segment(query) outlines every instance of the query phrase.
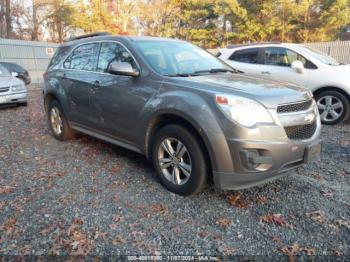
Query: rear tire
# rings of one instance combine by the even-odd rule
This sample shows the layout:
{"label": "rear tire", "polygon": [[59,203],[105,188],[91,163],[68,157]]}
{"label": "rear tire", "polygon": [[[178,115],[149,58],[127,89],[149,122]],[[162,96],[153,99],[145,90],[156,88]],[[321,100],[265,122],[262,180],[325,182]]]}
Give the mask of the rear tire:
{"label": "rear tire", "polygon": [[51,131],[52,131],[53,136],[57,139],[61,141],[65,141],[73,139],[75,136],[75,132],[76,131],[71,128],[70,127],[66,117],[65,116],[61,106],[58,102],[57,100],[53,100],[49,105],[48,110],[48,119]]}
{"label": "rear tire", "polygon": [[203,148],[197,138],[190,133],[186,128],[178,125],[168,125],[159,130],[154,136],[152,150],[152,159],[154,167],[162,184],[171,192],[184,196],[195,195],[204,189],[208,181],[208,167]]}
{"label": "rear tire", "polygon": [[341,93],[337,91],[326,91],[319,94],[315,97],[320,114],[321,118],[322,124],[329,125],[334,125],[342,122],[348,118],[349,114],[349,100]]}

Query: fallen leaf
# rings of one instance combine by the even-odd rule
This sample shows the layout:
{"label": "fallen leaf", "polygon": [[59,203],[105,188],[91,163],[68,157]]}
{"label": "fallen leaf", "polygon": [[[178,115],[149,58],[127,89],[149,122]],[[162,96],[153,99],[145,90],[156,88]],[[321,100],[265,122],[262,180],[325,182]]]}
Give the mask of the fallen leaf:
{"label": "fallen leaf", "polygon": [[160,204],[154,204],[156,205],[152,205],[151,204],[150,209],[153,213],[158,213],[163,214],[167,213],[168,210],[167,209],[164,205]]}
{"label": "fallen leaf", "polygon": [[259,221],[265,223],[270,223],[292,229],[294,227],[284,219],[281,214],[265,214],[267,215],[260,216]]}
{"label": "fallen leaf", "polygon": [[228,227],[231,223],[231,221],[229,219],[225,218],[220,218],[222,219],[218,219],[215,223],[215,224],[220,226],[224,228],[228,228]]}
{"label": "fallen leaf", "polygon": [[349,230],[350,230],[350,221],[338,220],[337,221],[336,219],[335,224],[340,227],[342,226],[345,227]]}
{"label": "fallen leaf", "polygon": [[126,240],[120,237],[117,237],[112,240],[112,244],[115,245],[122,243],[126,243]]}
{"label": "fallen leaf", "polygon": [[115,174],[119,172],[120,171],[120,167],[119,167],[115,165],[113,167],[112,165],[111,171],[114,175]]}
{"label": "fallen leaf", "polygon": [[14,191],[15,187],[9,186],[0,186],[0,194],[2,194],[9,193]]}
{"label": "fallen leaf", "polygon": [[305,247],[301,247],[303,248],[300,248],[300,252],[301,251],[305,253],[309,256],[315,256],[316,254],[316,250],[312,248]]}
{"label": "fallen leaf", "polygon": [[319,210],[315,211],[306,213],[306,216],[310,218],[310,219],[314,221],[322,224],[326,222],[327,220],[327,219],[324,212]]}
{"label": "fallen leaf", "polygon": [[257,199],[258,203],[263,204],[267,204],[268,200],[267,197],[263,196],[259,196]]}
{"label": "fallen leaf", "polygon": [[298,243],[295,243],[291,246],[284,246],[281,248],[280,249],[282,252],[283,253],[289,256],[290,257],[294,256],[295,254],[299,252],[300,248],[300,247]]}
{"label": "fallen leaf", "polygon": [[228,195],[227,198],[228,201],[231,206],[242,208],[246,208],[250,206],[249,205],[245,200],[244,202],[241,198],[241,194],[238,192],[237,192],[233,195]]}

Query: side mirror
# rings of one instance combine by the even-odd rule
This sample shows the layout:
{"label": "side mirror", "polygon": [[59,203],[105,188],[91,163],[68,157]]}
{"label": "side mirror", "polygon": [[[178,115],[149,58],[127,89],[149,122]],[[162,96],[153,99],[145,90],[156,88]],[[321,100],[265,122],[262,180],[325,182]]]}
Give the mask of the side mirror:
{"label": "side mirror", "polygon": [[11,75],[14,77],[18,77],[19,74],[16,72],[11,72]]}
{"label": "side mirror", "polygon": [[291,68],[294,69],[297,73],[302,74],[304,73],[304,66],[302,62],[297,60],[293,62],[292,61]]}
{"label": "side mirror", "polygon": [[136,70],[133,69],[130,63],[126,62],[112,62],[109,67],[108,70],[108,72],[112,74],[125,76],[138,77],[140,74],[140,72]]}

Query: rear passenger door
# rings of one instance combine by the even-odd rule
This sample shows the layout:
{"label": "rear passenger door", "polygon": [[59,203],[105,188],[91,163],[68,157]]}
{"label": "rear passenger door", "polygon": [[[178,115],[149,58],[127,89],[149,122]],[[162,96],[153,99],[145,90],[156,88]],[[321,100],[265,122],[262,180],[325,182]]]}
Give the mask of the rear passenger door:
{"label": "rear passenger door", "polygon": [[230,59],[226,62],[236,69],[244,72],[245,73],[251,74],[255,74],[259,75],[260,73],[261,65],[263,61],[263,49],[261,48],[254,47],[252,48],[246,48],[235,51],[229,58]]}
{"label": "rear passenger door", "polygon": [[92,122],[90,116],[90,97],[89,93],[91,86],[94,82],[96,77],[95,73],[97,62],[98,51],[99,43],[87,43],[76,47],[64,62],[63,65],[63,85],[66,91],[69,109],[68,111],[69,119],[74,122],[86,126],[91,126]]}

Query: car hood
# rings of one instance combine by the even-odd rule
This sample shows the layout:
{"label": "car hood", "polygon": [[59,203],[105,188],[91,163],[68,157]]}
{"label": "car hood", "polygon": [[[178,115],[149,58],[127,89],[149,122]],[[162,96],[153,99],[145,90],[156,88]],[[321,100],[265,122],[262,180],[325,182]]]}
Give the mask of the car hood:
{"label": "car hood", "polygon": [[350,65],[348,64],[346,65],[333,66],[333,69],[336,71],[349,74],[350,72]]}
{"label": "car hood", "polygon": [[275,108],[280,104],[290,103],[307,100],[311,98],[310,94],[304,88],[294,85],[286,83],[266,80],[267,79],[262,79],[246,74],[241,74],[222,73],[218,74],[214,74],[180,78],[190,86],[192,86],[195,82],[199,88],[207,87],[207,90],[212,92],[225,93],[235,95],[241,95],[253,99],[262,103],[268,108]]}
{"label": "car hood", "polygon": [[23,82],[22,82],[16,78],[12,76],[3,76],[5,77],[0,77],[0,87],[7,87],[15,85],[23,84]]}

